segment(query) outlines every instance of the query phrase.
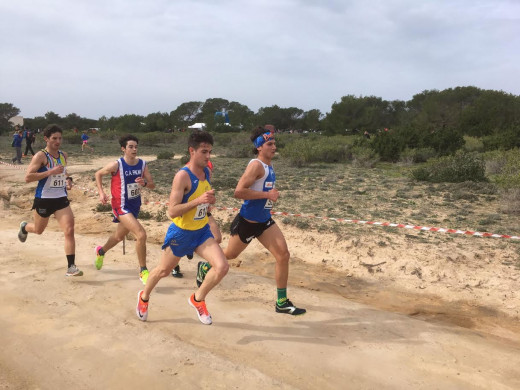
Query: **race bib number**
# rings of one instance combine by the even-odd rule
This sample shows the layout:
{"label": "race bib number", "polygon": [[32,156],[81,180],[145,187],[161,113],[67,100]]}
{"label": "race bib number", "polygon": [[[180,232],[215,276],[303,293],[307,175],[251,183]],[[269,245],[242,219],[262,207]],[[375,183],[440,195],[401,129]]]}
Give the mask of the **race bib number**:
{"label": "race bib number", "polygon": [[202,204],[198,205],[196,210],[195,213],[194,220],[201,220],[205,218],[207,213],[207,208],[208,210],[209,205],[207,202],[206,204]]}
{"label": "race bib number", "polygon": [[132,199],[136,198],[140,196],[140,187],[138,183],[130,183],[128,184],[127,185],[127,189],[128,199]]}
{"label": "race bib number", "polygon": [[267,199],[265,204],[264,209],[272,209],[274,204],[272,200],[268,199]]}
{"label": "race bib number", "polygon": [[50,178],[50,188],[65,188],[66,186],[66,176],[63,172],[62,174],[55,175],[51,175]]}

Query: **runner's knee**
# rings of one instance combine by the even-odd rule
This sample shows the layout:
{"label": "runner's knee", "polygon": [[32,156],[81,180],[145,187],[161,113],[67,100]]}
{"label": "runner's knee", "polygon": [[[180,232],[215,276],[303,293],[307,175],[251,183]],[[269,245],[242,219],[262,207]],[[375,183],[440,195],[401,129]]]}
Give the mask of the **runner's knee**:
{"label": "runner's knee", "polygon": [[276,258],[277,262],[284,264],[288,263],[290,258],[290,252],[287,250],[279,254]]}
{"label": "runner's knee", "polygon": [[136,239],[139,241],[146,241],[147,237],[146,231],[144,229],[140,229],[137,233],[136,235]]}
{"label": "runner's knee", "polygon": [[223,261],[225,262],[220,262],[211,267],[219,278],[222,278],[228,273],[229,269],[229,265],[227,261]]}
{"label": "runner's knee", "polygon": [[65,227],[64,231],[64,235],[70,237],[70,236],[74,236],[74,225],[70,226]]}

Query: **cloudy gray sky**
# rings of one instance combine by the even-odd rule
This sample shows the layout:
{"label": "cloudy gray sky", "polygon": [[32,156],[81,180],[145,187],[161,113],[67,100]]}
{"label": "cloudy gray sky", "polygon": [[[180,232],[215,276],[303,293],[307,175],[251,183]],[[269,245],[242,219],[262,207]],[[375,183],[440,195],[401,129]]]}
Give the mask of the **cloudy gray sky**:
{"label": "cloudy gray sky", "polygon": [[520,95],[520,1],[516,0],[259,0],[255,1],[239,0],[0,0],[0,103],[13,103],[27,117],[39,116],[51,111],[63,116],[73,113],[93,119],[134,113],[144,115],[155,112],[170,112],[183,102],[219,97],[244,104],[254,111],[266,106],[296,107],[306,110],[317,108],[326,114],[334,102],[349,94],[406,100],[426,89],[441,89],[470,85]]}

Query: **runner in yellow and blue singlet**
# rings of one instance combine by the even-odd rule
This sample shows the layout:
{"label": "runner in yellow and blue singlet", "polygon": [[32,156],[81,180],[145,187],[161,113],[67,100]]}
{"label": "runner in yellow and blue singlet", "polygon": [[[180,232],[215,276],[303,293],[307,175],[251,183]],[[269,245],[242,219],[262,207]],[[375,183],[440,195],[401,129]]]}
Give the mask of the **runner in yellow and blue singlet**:
{"label": "runner in yellow and blue singlet", "polygon": [[138,301],[136,309],[136,314],[141,321],[147,321],[150,294],[161,278],[168,276],[177,265],[182,256],[195,252],[209,263],[213,267],[207,274],[204,282],[199,287],[196,292],[189,297],[188,302],[196,311],[200,322],[207,325],[212,324],[212,318],[206,307],[205,299],[208,293],[219,283],[229,270],[229,265],[223,252],[211,233],[207,215],[209,207],[216,202],[215,191],[211,189],[208,165],[213,145],[213,137],[205,131],[193,131],[188,140],[188,150],[191,158],[186,165],[176,173],[172,185],[167,212],[172,221],[165,237],[161,258],[157,267],[150,272],[148,280],[143,290],[138,293]]}

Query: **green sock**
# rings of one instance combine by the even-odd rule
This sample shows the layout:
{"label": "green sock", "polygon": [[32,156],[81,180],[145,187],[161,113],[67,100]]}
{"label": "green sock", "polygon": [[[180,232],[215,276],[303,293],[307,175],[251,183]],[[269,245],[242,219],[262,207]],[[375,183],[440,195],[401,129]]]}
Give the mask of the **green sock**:
{"label": "green sock", "polygon": [[277,294],[278,298],[277,300],[277,304],[283,304],[287,299],[287,288],[277,288]]}

